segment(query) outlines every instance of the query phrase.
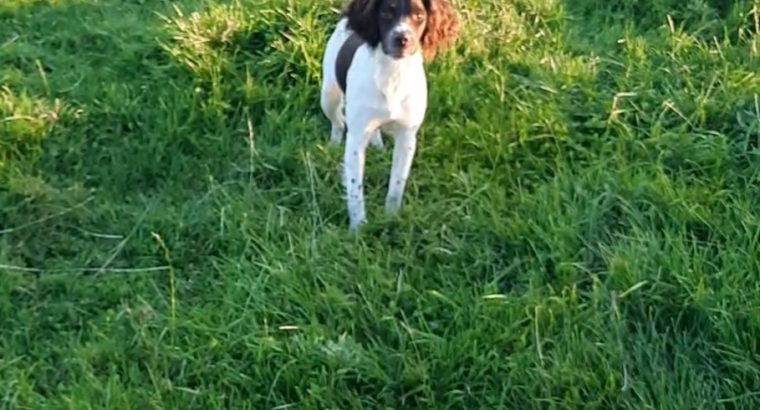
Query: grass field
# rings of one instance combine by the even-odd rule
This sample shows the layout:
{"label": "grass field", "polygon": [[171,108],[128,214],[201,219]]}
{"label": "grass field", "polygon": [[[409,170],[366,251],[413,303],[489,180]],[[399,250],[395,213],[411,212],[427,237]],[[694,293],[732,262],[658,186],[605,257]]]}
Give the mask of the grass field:
{"label": "grass field", "polygon": [[382,213],[391,152],[369,150],[366,186],[369,224],[359,235],[350,235],[339,172],[341,149],[328,147],[329,127],[318,103],[321,52],[342,1],[336,0],[1,0],[0,9],[0,409],[410,409],[760,409],[760,1],[570,0],[456,0],[463,23],[461,41],[428,67],[430,103],[402,213],[390,218]]}

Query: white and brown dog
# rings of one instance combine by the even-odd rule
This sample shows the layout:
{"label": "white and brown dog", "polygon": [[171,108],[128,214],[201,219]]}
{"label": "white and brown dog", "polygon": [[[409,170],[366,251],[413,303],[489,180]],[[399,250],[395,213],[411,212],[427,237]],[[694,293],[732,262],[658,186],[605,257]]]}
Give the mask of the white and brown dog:
{"label": "white and brown dog", "polygon": [[382,149],[381,130],[391,134],[395,138],[391,172],[385,206],[387,212],[393,213],[399,211],[416,148],[416,136],[425,116],[427,105],[427,80],[423,64],[425,60],[433,58],[437,50],[453,42],[458,34],[458,20],[447,0],[352,0],[345,9],[327,44],[323,60],[321,108],[332,124],[330,144],[339,144],[346,131],[343,178],[346,186],[350,228],[355,231],[366,219],[363,186],[366,148],[369,143]]}

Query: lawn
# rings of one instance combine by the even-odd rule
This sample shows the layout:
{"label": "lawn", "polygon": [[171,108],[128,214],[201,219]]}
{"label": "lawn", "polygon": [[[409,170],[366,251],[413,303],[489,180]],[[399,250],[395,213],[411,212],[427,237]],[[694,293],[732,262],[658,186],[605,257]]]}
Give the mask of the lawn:
{"label": "lawn", "polygon": [[760,0],[455,0],[463,25],[458,44],[428,65],[429,107],[401,214],[394,217],[382,214],[392,150],[368,150],[366,188],[369,223],[356,235],[350,233],[340,176],[341,149],[328,146],[329,124],[319,109],[320,56],[342,0],[1,0],[0,5],[0,408],[7,409],[752,409],[760,404]]}

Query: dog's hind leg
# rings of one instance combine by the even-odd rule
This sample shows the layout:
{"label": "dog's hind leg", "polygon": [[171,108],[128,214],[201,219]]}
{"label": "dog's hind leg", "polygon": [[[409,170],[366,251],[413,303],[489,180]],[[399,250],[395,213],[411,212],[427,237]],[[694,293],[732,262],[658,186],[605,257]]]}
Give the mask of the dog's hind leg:
{"label": "dog's hind leg", "polygon": [[332,126],[330,138],[330,145],[338,145],[342,142],[346,127],[345,118],[343,113],[344,95],[337,87],[333,86],[334,87],[327,87],[322,90],[321,99],[321,107],[323,112],[330,121]]}
{"label": "dog's hind leg", "polygon": [[375,133],[371,138],[369,142],[369,144],[375,148],[380,150],[384,149],[384,144],[382,138],[381,131],[378,129]]}

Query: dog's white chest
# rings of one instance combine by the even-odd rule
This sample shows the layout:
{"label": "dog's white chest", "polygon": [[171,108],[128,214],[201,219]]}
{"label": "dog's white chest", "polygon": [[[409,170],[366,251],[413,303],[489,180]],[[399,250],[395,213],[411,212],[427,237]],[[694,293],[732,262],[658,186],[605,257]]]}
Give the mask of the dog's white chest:
{"label": "dog's white chest", "polygon": [[408,125],[415,125],[421,122],[426,109],[427,95],[426,78],[421,66],[412,62],[403,62],[397,63],[387,62],[377,68],[373,80],[379,97],[377,106],[378,112],[386,121]]}

